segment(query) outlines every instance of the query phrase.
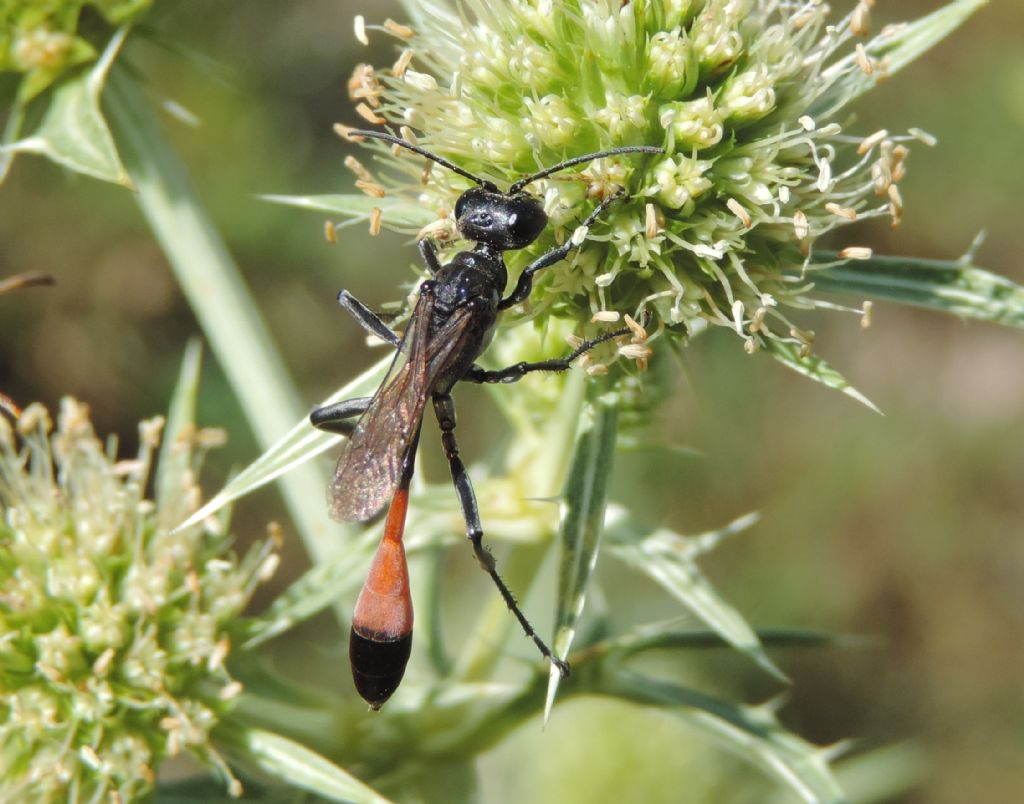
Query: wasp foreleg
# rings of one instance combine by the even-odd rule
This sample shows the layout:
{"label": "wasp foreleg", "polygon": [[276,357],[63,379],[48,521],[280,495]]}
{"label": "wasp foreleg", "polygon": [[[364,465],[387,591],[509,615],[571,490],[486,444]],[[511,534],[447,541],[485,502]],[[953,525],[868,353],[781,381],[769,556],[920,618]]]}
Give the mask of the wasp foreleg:
{"label": "wasp foreleg", "polygon": [[338,295],[337,300],[343,307],[367,332],[396,347],[401,344],[401,337],[387,326],[378,316],[346,290],[341,290]]}
{"label": "wasp foreleg", "polygon": [[[543,268],[548,267],[566,258],[572,250],[580,245],[574,235],[562,245],[552,249],[535,260],[523,270],[512,293],[498,304],[498,309],[503,310],[521,302],[529,296],[532,290],[532,283],[534,274]],[[585,230],[589,228],[608,207],[622,196],[624,192],[619,192],[602,200],[600,204],[589,214],[580,227]]]}

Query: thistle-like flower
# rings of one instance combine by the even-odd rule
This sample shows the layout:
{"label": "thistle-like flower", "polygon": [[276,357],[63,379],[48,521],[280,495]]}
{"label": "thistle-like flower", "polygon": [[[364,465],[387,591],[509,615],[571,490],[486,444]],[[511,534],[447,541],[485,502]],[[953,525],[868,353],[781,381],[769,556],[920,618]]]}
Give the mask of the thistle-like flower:
{"label": "thistle-like flower", "polygon": [[[392,21],[374,27],[357,18],[356,37],[365,42],[370,29],[397,37],[404,47],[394,66],[383,70],[360,64],[350,81],[349,92],[363,121],[385,125],[478,174],[505,183],[574,155],[626,145],[662,145],[665,155],[610,157],[536,182],[528,189],[542,198],[553,225],[527,253],[508,254],[512,277],[531,257],[570,235],[598,200],[623,187],[627,193],[592,228],[584,246],[570,262],[545,270],[519,316],[568,320],[576,336],[587,336],[615,321],[651,315],[653,335],[685,337],[713,323],[736,332],[748,352],[781,345],[806,357],[814,336],[791,322],[785,307],[814,308],[812,247],[820,235],[859,219],[885,215],[898,224],[909,138],[929,139],[920,131],[900,138],[881,131],[864,136],[844,133],[837,119],[843,107],[889,69],[883,54],[900,38],[900,28],[890,28],[868,42],[870,0],[859,0],[847,16],[829,22],[829,6],[819,0],[780,3],[776,0],[521,0],[492,4],[466,0],[458,13],[441,0],[423,0],[415,30]],[[370,142],[382,170],[373,172],[353,157],[347,162],[374,203],[370,229],[406,224],[410,203],[437,217],[420,232],[440,240],[455,232],[450,215],[465,181],[436,166],[424,173],[422,159]],[[590,373],[602,373],[620,357],[644,361],[651,349],[634,341],[594,355]],[[853,247],[841,254],[849,260],[870,255],[870,251]],[[389,222],[389,208],[402,211]]]}
{"label": "thistle-like flower", "polygon": [[159,418],[140,423],[140,452],[135,460],[115,461],[113,443],[106,449],[93,432],[85,407],[66,398],[53,433],[47,411],[38,405],[28,407],[17,422],[17,433],[0,417],[0,694],[0,801],[131,801],[152,788],[160,760],[186,750],[218,769],[236,793],[239,785],[209,741],[210,731],[241,689],[224,666],[230,648],[227,625],[241,613],[256,585],[273,571],[277,558],[267,543],[253,549],[240,562],[226,552],[226,538],[201,525],[171,530],[199,505],[199,492],[192,477],[200,454],[218,439],[217,432],[187,428],[168,449],[154,479],[155,501],[144,498],[164,422]]}

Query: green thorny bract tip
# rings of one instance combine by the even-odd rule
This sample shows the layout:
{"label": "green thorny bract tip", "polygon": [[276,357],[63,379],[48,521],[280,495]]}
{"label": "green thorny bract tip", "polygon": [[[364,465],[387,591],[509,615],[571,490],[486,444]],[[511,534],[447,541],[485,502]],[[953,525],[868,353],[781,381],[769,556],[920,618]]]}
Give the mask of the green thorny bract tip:
{"label": "green thorny bract tip", "polygon": [[[804,356],[811,352],[813,334],[793,325],[781,307],[812,308],[810,255],[815,238],[852,220],[885,215],[897,224],[901,211],[898,183],[905,173],[906,140],[927,135],[891,136],[883,130],[866,137],[845,135],[834,117],[863,87],[850,77],[884,78],[888,66],[882,53],[902,31],[894,26],[868,41],[870,0],[861,0],[849,15],[829,25],[826,3],[759,0],[519,0],[490,4],[464,0],[457,11],[437,0],[420,2],[417,30],[389,20],[377,27],[356,18],[356,37],[365,43],[369,27],[390,34],[404,44],[396,63],[385,71],[358,65],[348,87],[358,113],[368,123],[385,125],[477,174],[505,184],[571,156],[624,145],[663,145],[665,155],[635,154],[599,160],[534,183],[528,190],[542,198],[552,225],[528,251],[507,254],[513,278],[528,260],[571,235],[597,201],[622,186],[627,192],[590,230],[583,248],[566,262],[541,272],[537,290],[515,315],[566,321],[577,336],[589,336],[630,316],[651,315],[652,338],[665,334],[685,337],[712,323],[735,330],[750,353],[774,340],[791,344]],[[438,219],[419,233],[443,241],[455,235],[451,209],[468,182],[435,165],[424,173],[424,159],[370,140],[381,169],[377,176],[352,156],[346,161],[366,194],[419,204]],[[589,355],[589,373],[602,373],[620,357],[644,360],[651,351],[634,330],[633,340]],[[869,256],[867,249],[847,248],[844,258]],[[380,228],[380,211],[374,209],[372,228]]]}
{"label": "green thorny bract tip", "polygon": [[217,769],[235,795],[241,787],[210,741],[210,731],[242,689],[224,666],[230,647],[227,628],[247,604],[256,585],[272,573],[278,559],[268,542],[254,548],[242,560],[227,552],[228,536],[212,531],[210,522],[172,531],[200,502],[194,479],[198,456],[219,439],[217,432],[186,427],[166,453],[169,459],[156,475],[156,502],[144,498],[164,420],[159,418],[141,423],[139,452],[135,459],[118,461],[94,434],[85,406],[65,398],[55,431],[41,405],[28,406],[17,422],[17,434],[0,415],[0,768],[0,801],[134,801],[152,790],[159,761],[186,750]]}

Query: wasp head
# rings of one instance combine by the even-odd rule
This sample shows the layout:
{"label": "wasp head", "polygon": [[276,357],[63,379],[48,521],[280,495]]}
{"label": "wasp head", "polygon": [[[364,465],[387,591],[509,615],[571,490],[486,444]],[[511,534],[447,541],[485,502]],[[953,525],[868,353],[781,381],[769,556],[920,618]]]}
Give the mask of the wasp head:
{"label": "wasp head", "polygon": [[501,251],[522,249],[534,242],[547,225],[548,219],[539,201],[533,197],[523,193],[507,194],[488,187],[477,187],[466,190],[458,199],[455,209],[456,224],[461,235],[467,239],[491,246]]}

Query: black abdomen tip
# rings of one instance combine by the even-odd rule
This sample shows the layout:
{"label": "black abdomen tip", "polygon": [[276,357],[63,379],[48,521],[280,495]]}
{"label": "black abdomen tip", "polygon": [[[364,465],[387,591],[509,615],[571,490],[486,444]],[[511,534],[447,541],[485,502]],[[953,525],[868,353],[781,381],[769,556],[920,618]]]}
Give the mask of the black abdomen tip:
{"label": "black abdomen tip", "polygon": [[351,632],[349,653],[355,687],[363,699],[374,709],[378,709],[390,698],[401,682],[411,653],[412,632],[396,639],[375,639],[370,636],[361,634],[354,627]]}

